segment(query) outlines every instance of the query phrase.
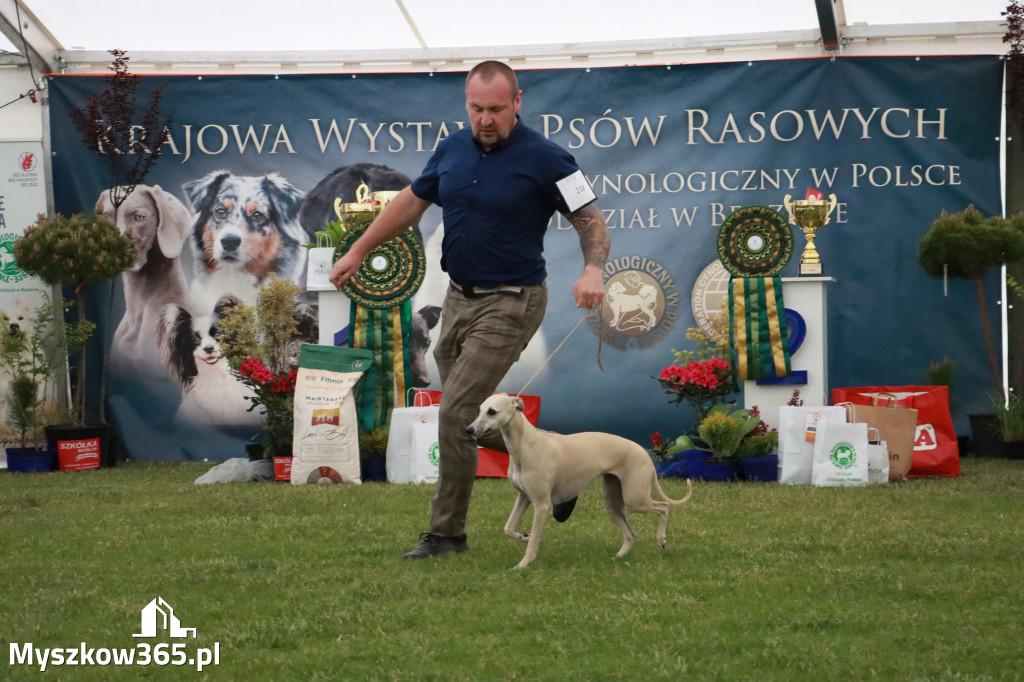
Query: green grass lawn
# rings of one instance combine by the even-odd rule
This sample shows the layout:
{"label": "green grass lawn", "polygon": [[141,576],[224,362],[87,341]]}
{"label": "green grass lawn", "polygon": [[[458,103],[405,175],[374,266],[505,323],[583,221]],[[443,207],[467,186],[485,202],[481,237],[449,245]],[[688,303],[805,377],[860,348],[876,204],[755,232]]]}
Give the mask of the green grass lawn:
{"label": "green grass lawn", "polygon": [[[524,571],[511,570],[526,548],[501,533],[515,496],[506,480],[480,479],[475,487],[467,553],[428,562],[401,559],[426,527],[433,486],[373,484],[323,487],[267,483],[197,486],[192,482],[212,465],[197,463],[123,464],[110,470],[40,474],[0,473],[0,640],[5,656],[1,680],[583,680],[1021,680],[1024,674],[1024,461],[964,459],[962,478],[918,480],[869,488],[831,489],[748,483],[695,483],[691,503],[671,508],[667,551],[655,548],[655,517],[630,514],[640,537],[628,557],[613,559],[622,539],[604,512],[598,485],[585,493],[568,523],[547,525],[537,561]],[[217,646],[219,666],[77,666],[11,665],[12,644],[22,653],[27,642],[38,648],[120,649],[185,643],[180,661]],[[172,606],[183,627],[197,628],[197,639],[139,638],[141,609],[158,596]],[[662,484],[672,497],[682,497],[686,483],[666,478]]]}

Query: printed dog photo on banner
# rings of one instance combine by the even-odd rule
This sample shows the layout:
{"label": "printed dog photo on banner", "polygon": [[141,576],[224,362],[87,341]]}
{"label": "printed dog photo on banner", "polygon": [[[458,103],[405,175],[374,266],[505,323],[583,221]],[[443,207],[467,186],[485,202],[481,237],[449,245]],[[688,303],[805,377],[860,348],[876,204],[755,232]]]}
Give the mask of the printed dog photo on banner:
{"label": "printed dog photo on banner", "polygon": [[[108,189],[101,193],[95,208],[135,237],[138,262],[120,276],[125,306],[110,345],[111,401],[128,426],[123,430],[129,450],[132,432],[151,438],[153,429],[168,431],[199,428],[208,436],[215,430],[247,437],[257,434],[263,419],[259,411],[249,411],[251,392],[231,371],[220,349],[220,317],[237,301],[254,306],[260,286],[272,276],[304,284],[307,247],[326,224],[336,219],[335,202],[356,202],[357,187],[364,184],[372,190],[398,190],[410,184],[409,176],[385,165],[362,163],[338,167],[305,192],[276,171],[257,176],[242,170],[218,169],[181,183],[180,197],[156,185],[139,185],[115,214]],[[440,383],[427,367],[431,332],[438,327],[443,290],[436,304],[424,304],[414,310],[409,340],[415,388]],[[318,293],[305,291],[296,299],[301,333],[305,342],[318,342]],[[418,224],[413,231],[422,240]],[[146,396],[140,404],[134,396]],[[427,268],[440,268],[436,261]]]}
{"label": "printed dog photo on banner", "polygon": [[302,244],[309,242],[311,235],[304,230],[297,219],[304,194],[277,172],[260,177],[237,175],[229,171],[215,171],[182,186],[194,216],[191,244],[193,259],[192,295],[209,312],[223,296],[233,296],[250,305],[255,303],[258,288],[271,275],[299,282],[304,271],[305,253]]}
{"label": "printed dog photo on banner", "polygon": [[121,274],[125,311],[114,333],[111,352],[112,361],[120,372],[159,372],[160,358],[157,344],[164,307],[171,304],[190,308],[189,291],[180,257],[188,237],[192,219],[190,211],[176,196],[158,186],[138,185],[116,212],[108,190],[104,190],[96,204],[96,211],[116,223],[122,233],[132,230],[137,256],[136,264]]}
{"label": "printed dog photo on banner", "polygon": [[182,401],[175,415],[175,420],[186,425],[195,422],[260,426],[263,418],[254,411],[249,411],[250,403],[245,398],[254,394],[230,372],[227,359],[222,355],[219,340],[223,331],[219,319],[239,300],[229,295],[220,299],[211,314],[195,318],[187,309],[173,303],[166,306],[160,336],[163,351],[169,367],[180,384],[182,391]]}
{"label": "printed dog photo on banner", "polygon": [[[230,373],[216,340],[217,320],[227,302],[237,300],[255,305],[259,286],[273,275],[299,282],[304,272],[306,234],[296,219],[304,194],[277,172],[255,177],[219,170],[182,184],[183,201],[159,186],[138,185],[116,212],[116,221],[122,232],[132,229],[138,255],[137,263],[121,276],[125,309],[112,340],[110,363],[114,392],[136,386],[166,395],[168,380],[179,388],[179,405],[164,405],[157,402],[151,416],[174,415],[172,420],[230,426],[259,424],[259,415],[248,412],[242,384]],[[115,221],[115,210],[107,189],[96,202],[96,210]]]}
{"label": "printed dog photo on banner", "polygon": [[[299,213],[300,222],[308,233],[314,234],[328,223],[339,219],[335,207],[336,203],[357,203],[359,187],[365,185],[368,192],[401,190],[411,184],[411,179],[399,171],[384,165],[368,163],[359,163],[337,168],[322,179],[306,196]],[[436,339],[436,331],[444,296],[444,288],[431,290],[424,298],[421,292],[427,291],[427,283],[440,275],[440,247],[438,242],[436,258],[432,258],[428,245],[435,237],[430,237],[425,245],[427,249],[426,272],[423,285],[413,299],[412,321],[413,328],[408,341],[413,371],[413,387],[422,388],[439,384],[436,369],[428,350]],[[425,239],[418,223],[411,226],[422,243]]]}
{"label": "printed dog photo on banner", "polygon": [[[412,344],[414,371],[417,378],[416,388],[441,388],[438,372],[432,353],[427,352],[437,341],[440,329],[437,325],[450,280],[447,274],[439,266],[444,235],[444,222],[439,222],[434,230],[425,237],[424,248],[427,265],[426,275],[420,289],[413,295],[414,321],[415,328],[413,334],[416,343]],[[519,359],[510,369],[499,388],[517,393],[549,354],[543,324],[521,354]]]}

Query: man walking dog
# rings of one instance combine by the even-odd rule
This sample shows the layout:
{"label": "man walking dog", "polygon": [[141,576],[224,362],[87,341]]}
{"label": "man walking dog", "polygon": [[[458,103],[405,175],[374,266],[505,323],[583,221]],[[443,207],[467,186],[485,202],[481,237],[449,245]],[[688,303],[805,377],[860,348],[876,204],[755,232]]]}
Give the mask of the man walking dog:
{"label": "man walking dog", "polygon": [[[431,204],[441,206],[445,231],[440,264],[452,281],[442,309],[440,338],[434,351],[443,390],[439,418],[440,466],[428,533],[421,534],[421,544],[405,555],[409,559],[435,557],[468,550],[465,527],[477,465],[477,440],[465,429],[476,417],[481,403],[491,395],[542,323],[547,300],[543,236],[555,210],[567,216],[579,235],[584,261],[583,271],[572,290],[578,307],[600,307],[604,296],[603,271],[611,244],[607,227],[593,203],[597,198],[571,154],[519,120],[522,94],[514,71],[503,62],[485,61],[472,68],[466,79],[466,107],[471,127],[454,132],[440,143],[421,174],[381,211],[380,215],[331,270],[330,281],[341,289],[358,269],[366,253],[416,223]],[[565,521],[575,503],[575,498],[552,509],[556,520]],[[480,441],[484,445],[507,451],[501,441]]]}

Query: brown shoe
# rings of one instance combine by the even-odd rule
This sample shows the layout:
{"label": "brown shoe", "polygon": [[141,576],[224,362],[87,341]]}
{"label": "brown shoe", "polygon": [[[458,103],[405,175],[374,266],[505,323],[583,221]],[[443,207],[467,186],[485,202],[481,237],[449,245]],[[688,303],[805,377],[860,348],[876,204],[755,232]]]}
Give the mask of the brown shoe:
{"label": "brown shoe", "polygon": [[454,553],[460,553],[468,550],[466,535],[451,537],[440,536],[429,533],[422,533],[420,537],[421,543],[417,547],[403,555],[404,558],[418,559],[439,557]]}

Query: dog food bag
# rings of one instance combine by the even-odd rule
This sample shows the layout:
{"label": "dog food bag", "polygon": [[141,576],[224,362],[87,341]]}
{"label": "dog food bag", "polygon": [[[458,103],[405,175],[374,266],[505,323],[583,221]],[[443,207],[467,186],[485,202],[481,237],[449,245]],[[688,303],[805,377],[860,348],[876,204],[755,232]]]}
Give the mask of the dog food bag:
{"label": "dog food bag", "polygon": [[294,406],[293,457],[291,475],[291,484],[314,484],[361,483],[357,416],[355,396],[359,382],[372,365],[372,351],[324,346],[307,345],[302,346],[296,380]]}

